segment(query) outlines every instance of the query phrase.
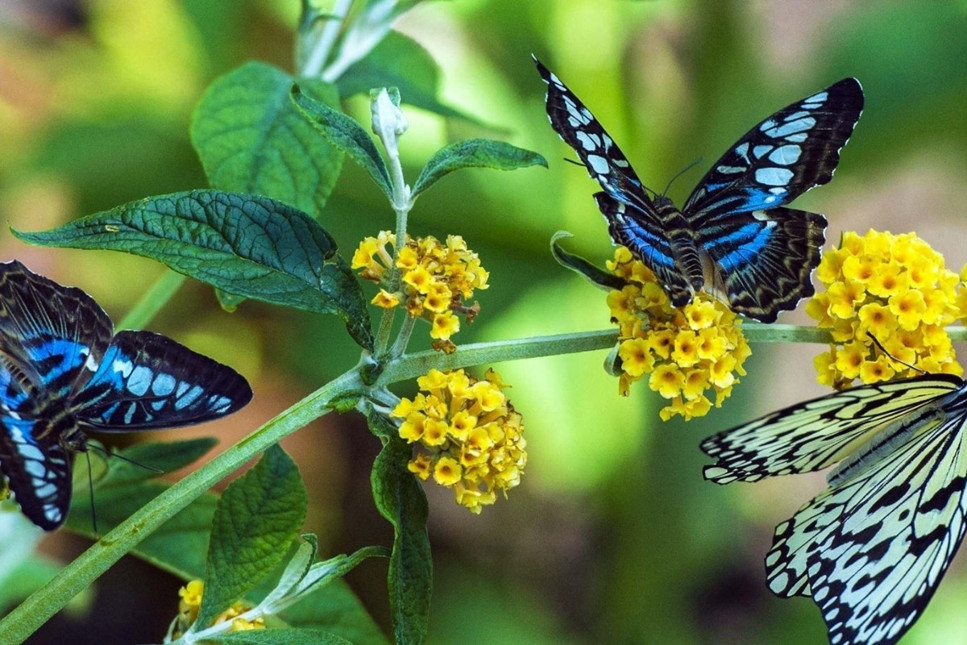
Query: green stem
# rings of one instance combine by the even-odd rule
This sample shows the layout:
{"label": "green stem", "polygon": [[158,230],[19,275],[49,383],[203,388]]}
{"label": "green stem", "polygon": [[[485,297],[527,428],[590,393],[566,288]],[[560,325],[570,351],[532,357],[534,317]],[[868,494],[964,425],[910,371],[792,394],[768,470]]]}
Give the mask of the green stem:
{"label": "green stem", "polygon": [[21,643],[78,593],[87,587],[108,568],[165,522],[216,483],[276,442],[324,414],[335,397],[364,388],[355,369],[333,380],[262,426],[247,437],[175,484],[108,533],[62,570],[48,583],[30,596],[0,622],[0,643]]}
{"label": "green stem", "polygon": [[448,355],[432,350],[402,356],[388,363],[377,381],[377,386],[384,386],[396,382],[410,379],[424,374],[430,369],[451,370],[469,366],[604,349],[612,347],[617,339],[617,332],[613,330],[595,331],[470,344],[459,347],[454,353]]}
{"label": "green stem", "polygon": [[143,295],[127,314],[117,325],[116,329],[143,329],[168,302],[185,282],[187,277],[168,268],[160,277]]}

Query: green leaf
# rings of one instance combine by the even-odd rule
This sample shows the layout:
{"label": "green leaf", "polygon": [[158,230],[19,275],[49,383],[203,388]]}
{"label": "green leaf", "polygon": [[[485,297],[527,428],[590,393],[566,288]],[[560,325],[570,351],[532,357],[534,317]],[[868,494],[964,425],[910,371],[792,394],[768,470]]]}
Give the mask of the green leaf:
{"label": "green leaf", "polygon": [[508,170],[537,165],[547,166],[546,160],[538,153],[519,148],[506,143],[485,139],[469,139],[446,146],[433,155],[424,168],[415,183],[412,192],[414,197],[424,191],[443,176],[458,169],[468,167],[479,167]]}
{"label": "green leaf", "polygon": [[[343,152],[318,135],[292,104],[288,94],[294,79],[284,71],[263,63],[250,62],[218,79],[211,84],[194,111],[191,128],[191,140],[200,158],[212,188],[227,191],[271,196],[317,216],[322,210],[340,173],[344,156]],[[324,103],[338,105],[338,94],[335,87],[318,81],[304,80],[302,89]]]}
{"label": "green leaf", "polygon": [[346,97],[361,93],[368,94],[371,89],[381,87],[397,87],[406,103],[446,117],[457,117],[476,124],[481,124],[480,120],[437,101],[439,85],[440,69],[430,54],[414,40],[396,31],[390,31],[382,41],[366,56],[349,67],[336,82],[340,95]]}
{"label": "green leaf", "polygon": [[[144,560],[185,580],[199,577],[205,566],[205,554],[217,497],[209,492],[193,501],[147,537],[132,552]],[[135,481],[123,475],[114,477],[111,472],[115,469],[130,472],[117,460],[111,460],[109,474],[94,484],[94,500],[98,529],[103,532],[109,531],[166,490],[170,486],[156,481]],[[76,486],[70,510],[65,526],[74,532],[94,538],[90,493],[86,486]],[[148,472],[148,476],[156,477],[159,473]],[[126,457],[131,448],[120,453]]]}
{"label": "green leaf", "polygon": [[366,170],[389,198],[392,198],[391,180],[386,165],[373,140],[360,124],[350,117],[303,92],[300,85],[293,85],[291,89],[291,99],[304,116],[332,143],[346,152],[352,159]]}
{"label": "green leaf", "polygon": [[343,318],[350,333],[361,346],[371,350],[373,341],[366,301],[359,284],[345,262],[336,253],[336,243],[317,222],[304,213],[279,201],[265,197],[208,190],[201,190],[146,198],[82,218],[50,231],[31,233],[13,231],[22,240],[43,246],[117,250],[156,259],[175,270],[233,294],[318,313],[337,313]]}
{"label": "green leaf", "polygon": [[205,591],[196,624],[207,625],[222,611],[252,588],[281,562],[305,519],[307,496],[298,468],[278,445],[267,450],[256,465],[227,488],[216,509],[208,553],[208,565],[205,578]]}
{"label": "green leaf", "polygon": [[628,284],[620,278],[596,266],[589,261],[579,256],[570,253],[564,250],[558,242],[563,239],[573,237],[569,232],[559,231],[552,236],[550,243],[551,253],[558,262],[565,267],[581,275],[594,284],[608,290],[620,290]]}
{"label": "green leaf", "polygon": [[372,411],[368,418],[370,429],[383,442],[383,449],[375,460],[371,476],[374,499],[379,511],[394,527],[394,540],[388,575],[388,583],[395,641],[401,645],[417,645],[425,643],[432,586],[432,561],[426,524],[428,515],[428,507],[424,491],[417,478],[406,468],[413,452],[411,446],[399,436],[395,425],[385,417]]}
{"label": "green leaf", "polygon": [[299,603],[289,607],[279,614],[288,625],[322,630],[338,634],[353,643],[372,645],[388,645],[388,640],[361,603],[343,580],[335,580],[307,594]]}
{"label": "green leaf", "polygon": [[312,629],[285,628],[283,629],[275,629],[253,630],[229,633],[206,637],[204,643],[222,643],[230,645],[353,645],[352,642],[333,633]]}
{"label": "green leaf", "polygon": [[111,459],[109,470],[101,485],[121,485],[145,480],[184,467],[196,461],[217,444],[217,439],[210,437],[203,437],[190,440],[171,442],[156,442],[137,444],[118,452],[124,459]]}

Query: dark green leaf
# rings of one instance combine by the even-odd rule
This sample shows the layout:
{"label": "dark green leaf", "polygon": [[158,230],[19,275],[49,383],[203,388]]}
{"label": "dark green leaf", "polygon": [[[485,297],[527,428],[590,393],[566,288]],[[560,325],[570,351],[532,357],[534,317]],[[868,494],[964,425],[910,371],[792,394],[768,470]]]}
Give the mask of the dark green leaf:
{"label": "dark green leaf", "polygon": [[255,466],[229,486],[222,496],[213,518],[204,595],[196,624],[206,625],[233,602],[241,597],[280,563],[304,521],[307,503],[306,492],[297,467],[278,445],[267,450]]}
{"label": "dark green leaf", "polygon": [[277,629],[251,630],[223,634],[206,638],[204,643],[223,643],[229,645],[353,645],[353,643],[333,633],[312,629],[284,628],[286,629]]}
{"label": "dark green leaf", "polygon": [[506,143],[485,139],[469,139],[446,146],[433,155],[424,168],[414,185],[412,193],[414,197],[425,190],[443,176],[457,169],[468,167],[478,167],[509,170],[536,165],[547,167],[547,162],[540,154],[513,146]]}
{"label": "dark green leaf", "polygon": [[295,105],[320,132],[335,145],[343,150],[368,172],[388,197],[392,198],[391,182],[384,160],[377,149],[373,140],[360,124],[350,117],[313,98],[304,92],[298,84],[291,87],[291,98]]}
{"label": "dark green leaf", "polygon": [[[191,137],[212,187],[224,191],[266,195],[281,200],[316,216],[322,211],[342,168],[343,152],[321,137],[294,107],[288,95],[294,78],[281,70],[263,63],[250,62],[218,79],[210,86],[196,108],[192,120]],[[335,87],[316,81],[304,80],[301,87],[316,99],[332,105],[338,105],[338,95]]]}
{"label": "dark green leaf", "polygon": [[626,286],[626,282],[620,278],[596,266],[587,260],[564,250],[558,242],[562,239],[572,237],[570,233],[563,231],[559,231],[552,236],[550,244],[552,255],[563,266],[581,275],[596,285],[609,290],[620,290]]}
{"label": "dark green leaf", "polygon": [[217,440],[209,436],[190,440],[173,442],[156,442],[136,444],[117,453],[126,460],[115,458],[110,460],[110,468],[101,485],[107,486],[122,485],[155,477],[162,473],[170,472],[193,463],[217,444]]}
{"label": "dark green leaf", "polygon": [[320,313],[338,313],[345,321],[352,336],[363,347],[371,350],[373,341],[366,302],[358,282],[346,264],[336,253],[336,245],[331,236],[306,214],[281,202],[266,197],[202,190],[147,198],[79,219],[53,230],[34,233],[13,232],[22,240],[44,246],[118,250],[157,259],[173,269],[236,295]]}
{"label": "dark green leaf", "polygon": [[373,88],[386,87],[397,87],[406,103],[446,117],[457,117],[480,125],[480,120],[437,101],[440,70],[430,54],[414,40],[398,32],[391,31],[369,54],[349,67],[336,82],[340,95],[346,97],[361,93],[366,94]]}
{"label": "dark green leaf", "polygon": [[382,415],[372,411],[368,418],[370,429],[383,442],[383,449],[374,462],[371,478],[374,500],[379,511],[394,526],[394,541],[388,576],[388,583],[395,641],[401,645],[418,645],[425,642],[432,586],[432,563],[427,527],[428,507],[424,492],[416,477],[408,471],[407,465],[412,453],[412,447],[400,438],[394,424]]}

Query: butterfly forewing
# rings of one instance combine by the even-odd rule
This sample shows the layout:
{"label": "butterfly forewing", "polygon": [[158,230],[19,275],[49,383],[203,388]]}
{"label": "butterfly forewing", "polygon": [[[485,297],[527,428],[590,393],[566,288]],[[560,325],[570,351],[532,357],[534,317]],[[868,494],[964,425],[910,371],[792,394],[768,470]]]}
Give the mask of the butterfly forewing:
{"label": "butterfly forewing", "polygon": [[769,586],[778,596],[810,595],[822,612],[832,644],[889,645],[896,642],[923,611],[964,536],[967,480],[965,425],[967,421],[967,385],[953,376],[932,375],[847,390],[784,410],[707,439],[701,448],[718,461],[705,469],[707,477],[719,483],[815,469],[840,461],[840,466],[829,475],[830,487],[778,527],[765,562]]}
{"label": "butterfly forewing", "polygon": [[0,263],[0,353],[9,369],[29,379],[33,385],[55,396],[66,396],[79,390],[90,376],[111,338],[113,327],[106,313],[81,289],[61,286],[31,272],[18,262]]}
{"label": "butterfly forewing", "polygon": [[717,217],[733,213],[769,209],[789,202],[811,188],[829,182],[839,161],[839,152],[849,139],[862,111],[864,100],[861,86],[856,79],[846,78],[817,93],[783,108],[754,127],[736,142],[712,167],[699,183],[687,201],[683,210],[698,228],[711,225]]}
{"label": "butterfly forewing", "polygon": [[251,401],[252,392],[244,378],[230,368],[195,352],[162,335],[141,331],[121,331],[114,337],[97,372],[75,401],[76,413],[81,422],[102,431],[128,431],[180,426],[208,421],[236,411]]}
{"label": "butterfly forewing", "polygon": [[959,389],[963,382],[955,376],[939,374],[857,387],[798,404],[709,437],[702,442],[701,449],[717,462],[705,467],[705,477],[722,485],[739,480],[752,482],[766,477],[816,471],[827,467],[841,460],[849,447],[856,446],[876,431],[907,416],[920,407],[934,403],[937,399]]}

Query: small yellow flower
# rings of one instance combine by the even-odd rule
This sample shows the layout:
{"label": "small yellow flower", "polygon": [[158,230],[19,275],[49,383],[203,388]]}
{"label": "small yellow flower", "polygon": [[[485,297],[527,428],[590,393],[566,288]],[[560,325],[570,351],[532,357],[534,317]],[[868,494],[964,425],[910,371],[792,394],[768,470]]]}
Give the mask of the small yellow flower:
{"label": "small yellow flower", "polygon": [[396,293],[389,293],[384,289],[380,289],[379,293],[371,300],[371,303],[382,308],[389,309],[397,306],[400,301],[400,294]]}
{"label": "small yellow flower", "polygon": [[429,478],[432,468],[432,463],[430,457],[424,454],[418,454],[408,462],[408,471],[417,475],[420,479],[425,481]]}
{"label": "small yellow flower", "polygon": [[[841,389],[847,387],[857,378],[866,383],[916,375],[916,371],[903,366],[902,361],[929,372],[958,373],[961,369],[955,358],[945,327],[964,314],[967,298],[957,275],[945,268],[943,257],[914,234],[896,235],[871,230],[864,235],[844,233],[839,247],[824,255],[816,274],[826,286],[825,292],[817,292],[805,309],[821,328],[829,328],[834,342],[826,353],[815,359],[819,382]],[[883,356],[866,334],[872,334],[896,360]]]}
{"label": "small yellow flower", "polygon": [[439,484],[446,487],[450,487],[459,482],[462,478],[462,469],[458,461],[450,457],[442,457],[436,463],[433,473],[434,481]]}
{"label": "small yellow flower", "polygon": [[684,375],[679,367],[673,363],[659,365],[652,373],[649,380],[649,385],[652,390],[656,391],[663,397],[667,399],[672,399],[680,394],[685,384]]}
{"label": "small yellow flower", "polygon": [[[417,454],[408,462],[408,470],[424,480],[431,478],[438,484],[453,489],[456,501],[475,513],[496,500],[496,491],[506,492],[519,484],[527,457],[522,421],[502,390],[508,387],[494,370],[488,370],[487,379],[477,380],[462,370],[447,372],[432,370],[417,380],[422,391],[412,399],[403,399],[391,413],[392,417],[403,419],[399,431],[401,437],[417,446]],[[441,246],[436,248],[441,253],[448,252]],[[461,242],[454,242],[457,249]]]}

